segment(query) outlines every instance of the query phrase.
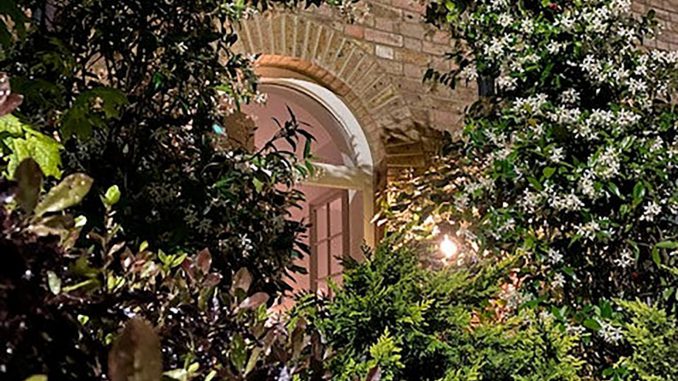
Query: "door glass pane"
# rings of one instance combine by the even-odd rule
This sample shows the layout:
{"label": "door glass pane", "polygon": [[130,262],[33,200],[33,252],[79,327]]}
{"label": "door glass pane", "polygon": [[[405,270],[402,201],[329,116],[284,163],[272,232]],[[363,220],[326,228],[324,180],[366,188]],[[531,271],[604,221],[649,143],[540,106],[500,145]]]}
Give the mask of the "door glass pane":
{"label": "door glass pane", "polygon": [[330,234],[334,235],[342,232],[343,228],[343,206],[342,193],[339,193],[337,199],[333,200],[330,204]]}
{"label": "door glass pane", "polygon": [[328,274],[329,259],[328,246],[328,241],[324,241],[318,244],[316,252],[318,257],[318,265],[317,274],[318,278],[325,278]]}
{"label": "door glass pane", "polygon": [[343,256],[343,236],[339,235],[330,241],[331,263],[331,274],[335,274],[341,271],[342,268],[341,263],[341,259]]}
{"label": "door glass pane", "polygon": [[317,240],[321,240],[327,237],[327,209],[325,205],[321,205],[316,210],[316,227],[315,225],[316,232],[316,236]]}

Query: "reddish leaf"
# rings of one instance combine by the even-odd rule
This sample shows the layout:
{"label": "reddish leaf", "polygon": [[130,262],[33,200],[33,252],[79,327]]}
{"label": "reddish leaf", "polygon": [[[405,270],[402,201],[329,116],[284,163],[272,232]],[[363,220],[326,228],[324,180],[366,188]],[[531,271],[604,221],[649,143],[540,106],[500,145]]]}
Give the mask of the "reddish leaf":
{"label": "reddish leaf", "polygon": [[252,276],[246,268],[242,268],[235,274],[234,278],[231,293],[235,294],[235,291],[239,289],[245,292],[249,291],[252,281]]}
{"label": "reddish leaf", "polygon": [[245,299],[239,306],[240,309],[255,309],[264,304],[268,301],[270,297],[267,293],[263,292],[259,292]]}
{"label": "reddish leaf", "polygon": [[212,257],[208,249],[204,249],[198,253],[196,261],[198,267],[202,272],[203,274],[207,274],[209,271],[211,267],[212,261]]}
{"label": "reddish leaf", "polygon": [[127,322],[121,334],[115,341],[108,357],[108,374],[111,381],[160,381],[162,377],[162,357],[160,341],[153,328],[148,323],[139,318],[135,318]]}
{"label": "reddish leaf", "polygon": [[380,381],[381,377],[381,371],[379,367],[374,367],[376,368],[373,368],[369,371],[367,376],[366,381]]}

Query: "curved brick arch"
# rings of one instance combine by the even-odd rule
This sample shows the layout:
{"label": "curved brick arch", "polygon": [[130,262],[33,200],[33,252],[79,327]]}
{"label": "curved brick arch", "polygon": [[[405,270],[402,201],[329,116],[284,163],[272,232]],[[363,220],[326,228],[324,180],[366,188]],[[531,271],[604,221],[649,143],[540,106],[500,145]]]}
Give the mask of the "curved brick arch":
{"label": "curved brick arch", "polygon": [[405,100],[380,64],[355,40],[339,31],[296,14],[278,13],[255,16],[241,24],[236,51],[260,54],[257,64],[261,75],[278,75],[282,71],[295,74],[303,78],[309,79],[329,89],[340,97],[359,121],[367,137],[375,163],[389,165],[406,163],[410,166],[422,165],[425,161],[420,131]]}

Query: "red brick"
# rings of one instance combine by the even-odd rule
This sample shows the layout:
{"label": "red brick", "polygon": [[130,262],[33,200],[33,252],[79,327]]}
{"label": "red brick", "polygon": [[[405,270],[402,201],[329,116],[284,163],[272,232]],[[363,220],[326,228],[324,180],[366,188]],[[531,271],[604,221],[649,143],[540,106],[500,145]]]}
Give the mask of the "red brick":
{"label": "red brick", "polygon": [[382,44],[396,46],[403,46],[403,36],[397,34],[386,32],[370,29],[365,29],[365,40],[371,41]]}
{"label": "red brick", "polygon": [[354,24],[349,24],[344,27],[344,33],[348,36],[358,39],[360,39],[364,38],[365,32],[365,28],[362,26]]}

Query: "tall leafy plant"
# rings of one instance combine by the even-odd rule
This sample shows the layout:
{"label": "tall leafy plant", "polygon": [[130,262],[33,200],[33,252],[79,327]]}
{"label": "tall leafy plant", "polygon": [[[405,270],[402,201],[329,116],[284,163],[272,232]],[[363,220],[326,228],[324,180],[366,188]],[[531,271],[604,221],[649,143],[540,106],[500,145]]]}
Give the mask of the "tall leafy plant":
{"label": "tall leafy plant", "polygon": [[[97,179],[95,190],[101,192],[117,184],[125,195],[117,217],[126,228],[123,235],[138,243],[147,240],[153,245],[172,252],[182,250],[189,252],[209,248],[218,267],[231,270],[225,276],[229,279],[237,268],[246,267],[255,275],[255,288],[273,291],[287,288],[285,273],[293,270],[293,259],[304,254],[305,249],[296,238],[304,228],[301,223],[287,219],[287,211],[299,202],[301,194],[290,187],[309,170],[304,160],[297,160],[292,152],[277,151],[270,145],[255,153],[226,149],[223,143],[228,140],[221,125],[226,115],[238,109],[244,103],[264,99],[258,92],[252,64],[256,57],[233,53],[232,46],[237,40],[237,23],[255,13],[276,6],[297,6],[297,2],[269,1],[235,2],[215,0],[182,2],[164,0],[112,2],[102,0],[91,1],[12,0],[0,9],[9,21],[0,26],[9,30],[4,57],[0,62],[0,67],[12,74],[12,86],[26,98],[17,115],[19,119],[50,134],[58,134],[65,148],[63,158],[65,170],[84,172]],[[309,144],[310,138],[292,117],[282,128],[277,138],[289,139],[295,147]],[[104,211],[93,198],[80,205],[81,211],[93,221]],[[318,5],[320,1],[308,0],[304,6]]]}
{"label": "tall leafy plant", "polygon": [[413,222],[417,230],[408,232],[410,240],[431,243],[446,233],[458,240],[464,264],[492,257],[517,256],[523,260],[516,275],[520,285],[502,295],[503,304],[512,310],[528,307],[546,308],[570,330],[585,332],[582,352],[593,366],[589,371],[597,376],[618,358],[632,350],[622,336],[623,317],[613,299],[640,298],[674,314],[677,307],[676,249],[678,204],[678,117],[672,97],[676,93],[677,53],[643,48],[643,43],[657,34],[657,22],[652,11],[645,15],[634,15],[628,0],[570,1],[481,1],[431,1],[427,11],[428,21],[452,33],[456,48],[448,57],[457,63],[451,72],[428,72],[428,77],[451,86],[470,81],[478,83],[482,97],[469,111],[462,140],[445,148],[449,150],[431,171],[404,185],[405,194],[392,196],[396,201],[415,195],[415,204],[398,203],[389,210],[398,230],[398,221]]}

